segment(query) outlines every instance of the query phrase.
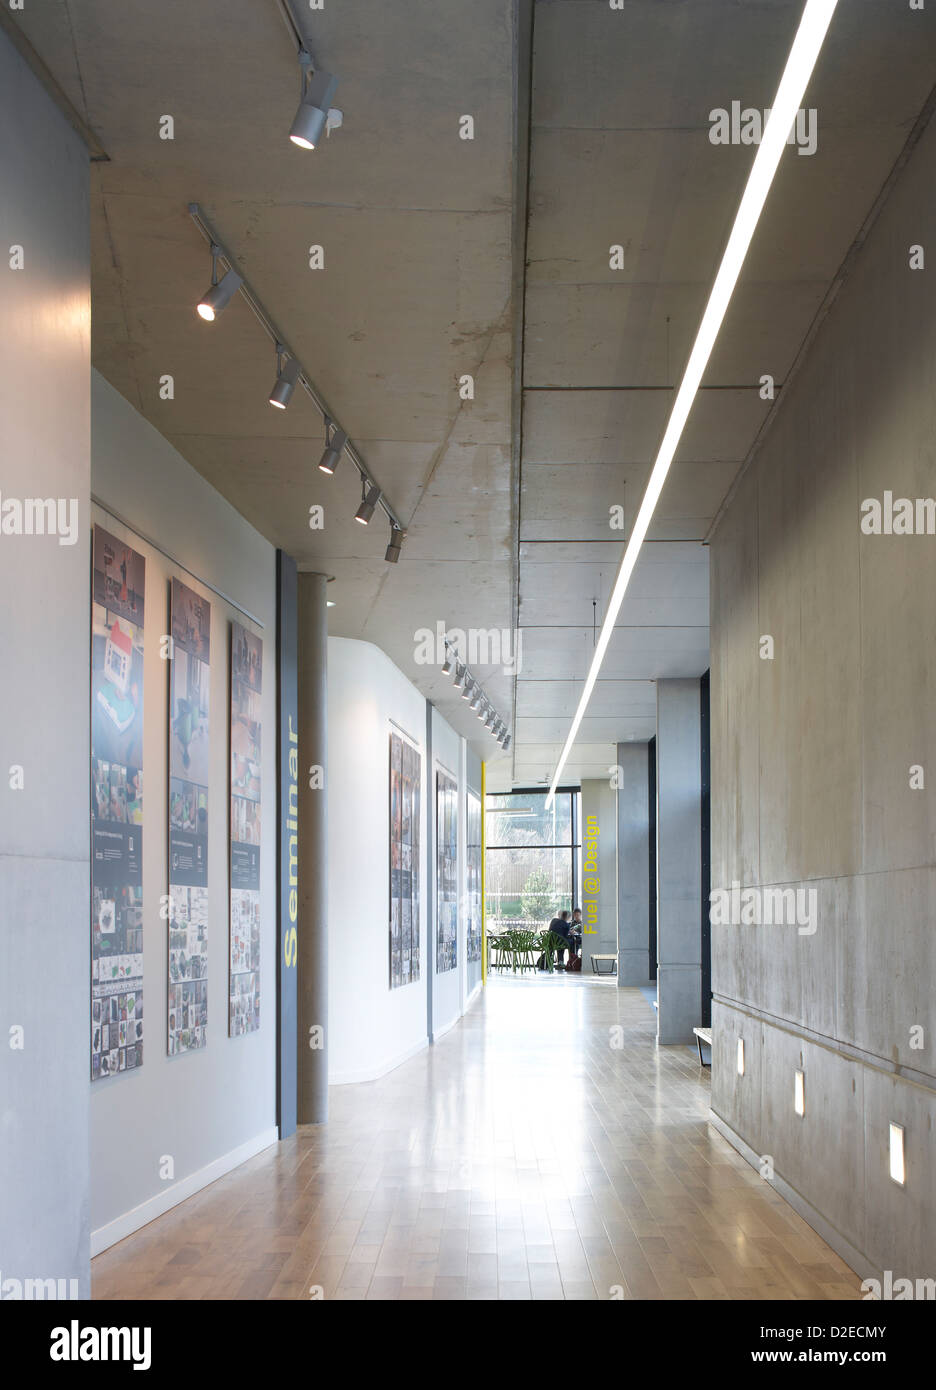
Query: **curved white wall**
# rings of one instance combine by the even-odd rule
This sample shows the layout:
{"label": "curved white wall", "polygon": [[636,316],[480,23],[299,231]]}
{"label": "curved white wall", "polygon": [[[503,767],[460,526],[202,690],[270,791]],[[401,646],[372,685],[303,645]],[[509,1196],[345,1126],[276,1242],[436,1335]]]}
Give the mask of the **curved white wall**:
{"label": "curved white wall", "polygon": [[[426,980],[427,976],[426,908],[429,879],[426,851],[427,778],[425,741],[426,701],[377,646],[361,641],[330,636],[328,643],[328,731],[329,743],[327,784],[329,827],[329,1082],[336,1083],[362,1081],[379,1077],[427,1044]],[[389,737],[392,720],[422,752],[422,786],[420,824],[420,980],[392,990],[389,986],[388,939],[389,893]]]}

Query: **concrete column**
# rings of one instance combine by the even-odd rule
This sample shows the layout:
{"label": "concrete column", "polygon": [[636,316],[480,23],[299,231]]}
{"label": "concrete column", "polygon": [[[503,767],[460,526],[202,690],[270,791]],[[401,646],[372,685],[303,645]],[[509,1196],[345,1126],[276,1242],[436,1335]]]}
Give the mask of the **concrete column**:
{"label": "concrete column", "polygon": [[[582,781],[582,852],[583,970],[591,972],[590,954],[618,954],[617,898],[617,825],[616,794],[609,779]],[[607,969],[610,962],[602,962],[600,967]]]}
{"label": "concrete column", "polygon": [[[328,913],[327,834],[327,663],[326,575],[301,572],[298,578],[298,706],[300,771],[299,786],[298,1086],[297,1118],[300,1124],[323,1123],[328,1117],[328,979],[327,934]],[[321,788],[310,788],[310,767],[322,767]],[[311,1028],[321,1026],[323,1046],[310,1048]]]}
{"label": "concrete column", "polygon": [[649,882],[648,744],[623,743],[616,746],[620,780],[617,796],[619,986],[648,985],[650,977],[648,917]]}
{"label": "concrete column", "polygon": [[692,1027],[701,1022],[701,723],[700,682],[696,679],[661,679],[657,684],[657,813],[658,913],[658,1043],[671,1044],[693,1041]]}

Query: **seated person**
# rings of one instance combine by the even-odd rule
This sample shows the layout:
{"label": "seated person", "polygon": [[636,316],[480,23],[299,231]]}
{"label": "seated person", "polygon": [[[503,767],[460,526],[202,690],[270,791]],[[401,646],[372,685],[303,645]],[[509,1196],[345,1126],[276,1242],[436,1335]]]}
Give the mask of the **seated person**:
{"label": "seated person", "polygon": [[[564,910],[551,920],[548,931],[570,943],[571,950],[569,912]],[[561,947],[556,950],[560,969],[564,966],[565,947]],[[545,957],[541,956],[537,963],[538,969],[546,969]]]}
{"label": "seated person", "polygon": [[573,909],[570,931],[570,935],[572,948],[572,954],[578,954],[581,947],[583,930],[582,916],[582,912],[580,908]]}

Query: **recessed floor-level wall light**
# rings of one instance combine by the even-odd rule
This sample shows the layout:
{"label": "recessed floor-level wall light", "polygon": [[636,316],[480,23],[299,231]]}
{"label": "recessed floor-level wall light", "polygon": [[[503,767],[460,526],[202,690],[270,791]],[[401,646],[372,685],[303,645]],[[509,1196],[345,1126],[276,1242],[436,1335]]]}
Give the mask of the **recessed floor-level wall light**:
{"label": "recessed floor-level wall light", "polygon": [[801,1070],[796,1070],[794,1076],[794,1109],[796,1114],[801,1117],[805,1114],[804,1072]]}
{"label": "recessed floor-level wall light", "polygon": [[739,1076],[743,1076],[745,1069],[744,1042],[743,1038],[737,1038],[737,1072]]}
{"label": "recessed floor-level wall light", "polygon": [[580,700],[554,772],[545,805],[549,809],[591,697],[640,552],[733,293],[787,141],[836,8],[837,0],[807,0],[806,4],[737,213],[672,409],[611,593]]}
{"label": "recessed floor-level wall light", "polygon": [[889,1130],[889,1167],[890,1177],[899,1185],[905,1185],[906,1176],[905,1159],[905,1128],[895,1123],[890,1123]]}

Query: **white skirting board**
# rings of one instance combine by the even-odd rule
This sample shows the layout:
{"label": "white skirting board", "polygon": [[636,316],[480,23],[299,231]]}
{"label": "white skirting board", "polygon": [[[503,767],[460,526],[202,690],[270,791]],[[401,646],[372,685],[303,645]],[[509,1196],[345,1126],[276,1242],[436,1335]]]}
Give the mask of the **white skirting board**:
{"label": "white skirting board", "polygon": [[424,1038],[400,1052],[373,1065],[354,1071],[332,1071],[329,1075],[329,1085],[337,1085],[356,1084],[379,1079],[428,1047],[428,1038]]}
{"label": "white skirting board", "polygon": [[274,1127],[263,1132],[202,1168],[172,1184],[143,1203],[105,1225],[90,1233],[90,1251],[92,1258],[141,1228],[278,1141],[278,1129]]}

